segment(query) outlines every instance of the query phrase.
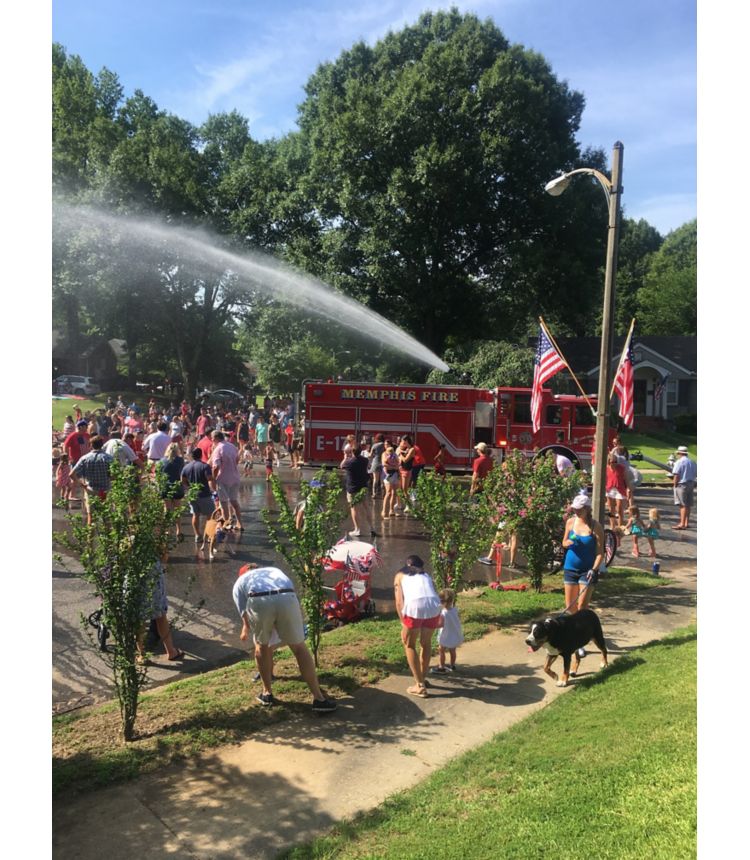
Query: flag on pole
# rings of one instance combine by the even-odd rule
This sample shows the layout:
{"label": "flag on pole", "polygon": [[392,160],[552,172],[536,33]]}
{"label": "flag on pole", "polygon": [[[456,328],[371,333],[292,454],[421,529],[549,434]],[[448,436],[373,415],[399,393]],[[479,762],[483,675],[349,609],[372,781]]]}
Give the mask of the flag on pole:
{"label": "flag on pole", "polygon": [[632,429],[634,416],[634,388],[633,369],[632,336],[633,327],[631,326],[620,360],[616,374],[613,388],[619,399],[619,415],[627,427]]}
{"label": "flag on pole", "polygon": [[666,372],[661,378],[655,387],[654,392],[654,397],[656,401],[660,400],[664,393],[666,386],[666,382],[671,373]]}
{"label": "flag on pole", "polygon": [[540,324],[540,331],[534,363],[534,372],[531,402],[531,412],[533,433],[537,433],[541,425],[542,385],[567,365],[553,345],[544,326]]}

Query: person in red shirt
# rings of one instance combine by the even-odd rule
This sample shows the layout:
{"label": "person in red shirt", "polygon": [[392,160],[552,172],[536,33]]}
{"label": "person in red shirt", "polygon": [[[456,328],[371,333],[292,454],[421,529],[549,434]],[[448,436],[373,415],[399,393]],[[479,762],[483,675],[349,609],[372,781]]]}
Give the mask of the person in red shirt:
{"label": "person in red shirt", "polygon": [[606,475],[606,495],[611,527],[623,526],[625,522],[625,501],[628,496],[628,489],[625,468],[620,461],[618,453],[614,450],[608,455]]}
{"label": "person in red shirt", "polygon": [[76,429],[67,436],[63,443],[63,449],[68,456],[71,468],[75,465],[78,460],[90,450],[90,434],[86,431],[87,422],[82,419],[77,422]]}
{"label": "person in red shirt", "polygon": [[202,452],[204,463],[209,463],[214,446],[214,443],[210,432],[205,435],[197,442],[195,447],[199,448]]}
{"label": "person in red shirt", "polygon": [[481,492],[483,480],[494,466],[494,462],[485,442],[481,442],[474,446],[479,455],[474,461],[472,471],[472,479],[470,491],[470,495],[474,495]]}

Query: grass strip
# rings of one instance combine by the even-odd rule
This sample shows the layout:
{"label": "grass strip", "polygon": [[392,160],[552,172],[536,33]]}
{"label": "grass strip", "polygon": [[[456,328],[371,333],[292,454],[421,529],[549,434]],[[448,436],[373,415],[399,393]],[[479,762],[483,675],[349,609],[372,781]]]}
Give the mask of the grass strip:
{"label": "grass strip", "polygon": [[620,658],[610,668],[577,684],[576,689],[482,746],[459,757],[414,788],[391,797],[376,810],[336,826],[329,835],[281,855],[289,860],[336,858],[485,858],[498,857],[507,860],[555,856],[573,860],[632,860],[676,860],[695,857],[697,817],[696,718],[696,628],[690,627]]}
{"label": "grass strip", "polygon": [[[265,710],[254,701],[260,686],[251,682],[256,667],[252,659],[163,686],[142,695],[136,725],[137,739],[127,744],[121,740],[119,711],[115,701],[53,717],[53,793],[90,790],[146,774],[168,764],[221,745],[243,741],[255,731],[308,711],[311,697],[287,648],[276,652],[274,693],[284,706]],[[350,695],[363,685],[374,684],[390,674],[408,672],[400,635],[400,624],[394,614],[348,625],[326,633],[321,644],[319,675],[322,687],[332,696]],[[547,578],[543,591],[505,592],[482,587],[459,594],[458,604],[466,640],[473,640],[495,629],[509,628],[549,611],[559,611],[564,603],[561,575]],[[655,579],[644,572],[625,568],[613,568],[597,588],[597,599],[640,591],[668,582],[666,578]]]}

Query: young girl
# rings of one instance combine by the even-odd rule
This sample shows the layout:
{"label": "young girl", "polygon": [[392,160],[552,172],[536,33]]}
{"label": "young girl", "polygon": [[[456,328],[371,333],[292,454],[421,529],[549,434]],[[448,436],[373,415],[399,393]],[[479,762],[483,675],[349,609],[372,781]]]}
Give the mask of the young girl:
{"label": "young girl", "polygon": [[446,447],[444,443],[440,443],[438,450],[434,457],[434,470],[436,474],[442,477],[445,477],[446,473],[444,460]]}
{"label": "young girl", "polygon": [[[632,554],[635,558],[640,556],[638,541],[639,536],[646,537],[649,544],[650,550],[649,554],[652,558],[656,556],[655,547],[653,538],[659,534],[658,529],[658,510],[652,508],[649,513],[649,526],[645,525],[640,516],[640,512],[638,506],[632,505],[629,509],[629,519],[626,525],[626,533],[629,533],[633,538],[633,547]],[[651,518],[652,514],[656,514],[656,526],[654,526]]]}
{"label": "young girl", "polygon": [[275,456],[275,449],[272,443],[269,442],[266,446],[265,451],[266,482],[270,482],[272,476]]}
{"label": "young girl", "polygon": [[650,557],[655,558],[656,554],[654,542],[654,538],[660,537],[660,517],[658,509],[652,507],[649,511],[649,517],[645,524],[645,528],[644,535],[649,543],[650,549]]}
{"label": "young girl", "polygon": [[242,454],[243,474],[246,476],[252,473],[253,465],[252,445],[248,440],[243,447]]}
{"label": "young girl", "polygon": [[[431,668],[431,673],[444,674],[450,671],[455,671],[456,665],[456,649],[464,640],[457,608],[455,606],[456,592],[450,588],[440,590],[439,595],[443,608],[441,612],[443,625],[438,632],[439,665]],[[446,651],[450,657],[450,665],[446,667]]]}
{"label": "young girl", "polygon": [[66,454],[61,454],[59,463],[56,470],[55,483],[60,492],[60,499],[66,502],[66,508],[71,498],[71,490],[72,484],[70,474],[69,456]]}

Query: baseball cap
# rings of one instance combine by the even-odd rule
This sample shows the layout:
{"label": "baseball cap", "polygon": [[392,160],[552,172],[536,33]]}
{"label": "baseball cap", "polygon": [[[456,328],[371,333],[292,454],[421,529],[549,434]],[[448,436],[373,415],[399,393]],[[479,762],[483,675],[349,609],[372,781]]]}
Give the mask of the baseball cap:
{"label": "baseball cap", "polygon": [[591,501],[588,496],[588,495],[584,493],[579,493],[573,500],[571,504],[571,509],[581,509],[585,507],[591,507]]}
{"label": "baseball cap", "polygon": [[480,452],[480,453],[484,453],[487,451],[487,447],[486,443],[482,442],[481,442],[474,446],[476,450]]}
{"label": "baseball cap", "polygon": [[676,449],[676,453],[688,454],[690,452],[689,451],[688,447],[683,445],[684,446],[680,446]]}

